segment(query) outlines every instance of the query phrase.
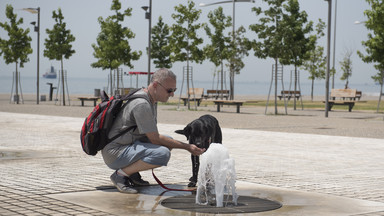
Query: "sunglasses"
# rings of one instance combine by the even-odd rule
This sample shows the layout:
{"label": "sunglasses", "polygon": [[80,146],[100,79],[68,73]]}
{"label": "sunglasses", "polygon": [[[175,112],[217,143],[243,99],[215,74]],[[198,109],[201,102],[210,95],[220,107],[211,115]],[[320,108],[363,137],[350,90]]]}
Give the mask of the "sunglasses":
{"label": "sunglasses", "polygon": [[158,84],[166,90],[168,94],[170,94],[176,91],[178,89],[176,88],[172,88],[166,89],[159,81]]}

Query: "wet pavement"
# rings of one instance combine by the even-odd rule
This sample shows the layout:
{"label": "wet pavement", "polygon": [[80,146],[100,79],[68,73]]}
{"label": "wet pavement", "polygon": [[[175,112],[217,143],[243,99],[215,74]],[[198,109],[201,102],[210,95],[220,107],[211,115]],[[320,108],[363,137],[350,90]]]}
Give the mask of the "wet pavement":
{"label": "wet pavement", "polygon": [[[236,187],[239,195],[275,201],[281,203],[282,207],[276,210],[257,213],[239,213],[231,215],[363,215],[371,216],[384,215],[384,140],[380,139],[295,133],[223,128],[223,144],[227,147],[231,158],[235,159],[237,179]],[[89,156],[82,152],[79,140],[79,134],[84,118],[64,117],[0,112],[0,215],[208,215],[197,212],[171,209],[161,205],[161,201],[174,196],[191,195],[191,192],[167,192],[158,186],[149,171],[141,172],[142,176],[151,183],[150,187],[139,188],[140,193],[133,195],[119,193],[112,185],[108,177],[114,172],[104,165],[101,155]],[[155,172],[159,179],[169,187],[185,187],[191,174],[190,154],[181,150],[173,150],[171,159],[167,167],[157,168]],[[184,126],[173,124],[159,124],[159,131],[182,141],[186,138],[172,132]]]}

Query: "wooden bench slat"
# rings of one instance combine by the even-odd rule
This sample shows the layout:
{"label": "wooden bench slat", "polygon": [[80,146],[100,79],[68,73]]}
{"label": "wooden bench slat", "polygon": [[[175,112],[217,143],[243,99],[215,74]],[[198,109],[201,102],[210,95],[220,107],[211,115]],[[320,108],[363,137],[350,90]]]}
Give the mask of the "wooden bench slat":
{"label": "wooden bench slat", "polygon": [[280,101],[282,98],[288,98],[288,100],[289,100],[294,97],[296,97],[296,99],[299,99],[301,96],[301,92],[299,91],[292,91],[284,90],[286,91],[281,91],[281,95],[276,96],[279,98]]}
{"label": "wooden bench slat", "polygon": [[218,98],[222,96],[224,98],[227,100],[228,100],[229,96],[229,90],[207,90],[207,94],[205,95],[204,96],[205,99],[212,98],[218,99]]}

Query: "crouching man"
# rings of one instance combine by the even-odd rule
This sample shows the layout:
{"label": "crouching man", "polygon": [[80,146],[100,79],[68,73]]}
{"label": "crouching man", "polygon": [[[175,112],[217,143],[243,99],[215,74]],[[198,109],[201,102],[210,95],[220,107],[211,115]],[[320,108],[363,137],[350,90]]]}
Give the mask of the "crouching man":
{"label": "crouching man", "polygon": [[170,158],[170,150],[174,148],[184,149],[197,156],[203,153],[206,149],[201,149],[194,145],[181,142],[166,136],[159,134],[157,126],[157,102],[164,102],[168,101],[169,97],[173,97],[176,90],[176,77],[174,73],[168,69],[159,69],[153,75],[150,83],[148,87],[142,89],[134,94],[142,94],[146,98],[137,98],[130,101],[128,105],[121,110],[113,124],[109,134],[110,138],[118,134],[122,129],[136,125],[137,128],[126,133],[105,146],[102,152],[103,159],[107,166],[116,171],[112,174],[110,178],[112,182],[121,193],[138,193],[135,187],[149,185],[148,181],[144,181],[139,173],[141,171],[153,169],[162,166],[166,166]]}

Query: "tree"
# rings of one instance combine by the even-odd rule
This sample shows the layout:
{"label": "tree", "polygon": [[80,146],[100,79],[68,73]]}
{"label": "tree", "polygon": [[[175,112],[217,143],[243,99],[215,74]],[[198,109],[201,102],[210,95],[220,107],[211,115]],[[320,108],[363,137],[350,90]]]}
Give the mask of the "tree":
{"label": "tree", "polygon": [[229,54],[230,58],[227,66],[229,66],[230,70],[230,99],[233,100],[234,98],[234,80],[235,74],[240,74],[240,71],[245,65],[243,61],[244,56],[248,56],[248,52],[251,48],[251,43],[248,38],[245,37],[245,33],[246,31],[244,27],[242,26],[241,25],[235,33],[235,35],[234,40],[231,41],[231,45],[230,47]]}
{"label": "tree", "polygon": [[213,26],[213,31],[207,24],[204,28],[207,35],[211,40],[211,44],[207,44],[204,48],[204,53],[207,58],[213,63],[214,63],[216,67],[221,66],[220,72],[221,76],[221,90],[223,90],[223,84],[224,70],[223,68],[225,60],[230,60],[231,55],[230,57],[231,37],[229,36],[224,36],[224,30],[227,28],[232,26],[231,17],[229,16],[225,16],[223,12],[223,8],[219,7],[212,12],[212,11],[208,13],[209,23]]}
{"label": "tree", "polygon": [[66,24],[67,23],[63,22],[64,18],[60,7],[57,12],[53,10],[52,17],[56,23],[51,30],[47,29],[46,30],[48,37],[45,41],[45,45],[44,56],[49,58],[51,60],[56,60],[60,61],[61,65],[61,75],[62,87],[63,106],[65,106],[64,70],[63,63],[63,58],[68,59],[76,52],[72,48],[71,43],[75,41],[75,37],[71,34],[69,29],[66,29]]}
{"label": "tree", "polygon": [[157,68],[170,68],[172,67],[172,63],[170,57],[170,52],[167,48],[168,43],[170,34],[169,27],[168,25],[164,23],[162,18],[160,15],[157,25],[152,28],[151,50],[151,56]]}
{"label": "tree", "polygon": [[[367,10],[363,13],[367,16],[367,20],[365,23],[366,28],[371,31],[368,34],[368,39],[361,44],[365,47],[366,55],[359,51],[357,51],[358,55],[364,62],[369,63],[376,63],[375,68],[379,71],[376,75],[372,77],[374,81],[380,80],[383,76],[384,66],[384,33],[383,35],[384,29],[384,3],[380,0],[366,0],[371,7],[371,10]],[[380,97],[379,96],[378,108],[380,103],[382,91],[382,82],[381,84]]]}
{"label": "tree", "polygon": [[314,81],[316,79],[325,79],[326,77],[326,56],[324,56],[324,47],[320,46],[317,46],[315,50],[312,50],[308,52],[309,59],[303,63],[302,68],[307,71],[308,71],[310,75],[309,78],[312,82],[311,87],[311,100],[313,101]]}
{"label": "tree", "polygon": [[[307,57],[304,59],[306,59],[303,63],[302,67],[303,69],[308,71],[310,75],[309,78],[312,82],[311,89],[311,99],[313,102],[314,80],[317,79],[325,79],[326,77],[326,56],[324,56],[324,47],[320,46],[316,46],[319,39],[324,36],[324,32],[323,31],[325,27],[325,23],[320,19],[319,18],[319,22],[316,26],[316,30],[317,34],[312,36],[310,40],[313,40],[316,47],[315,49],[310,50],[306,53]],[[334,74],[335,71],[333,67],[331,74]]]}
{"label": "tree", "polygon": [[142,53],[141,51],[132,51],[131,47],[128,40],[135,38],[135,34],[127,27],[122,27],[122,23],[125,17],[131,16],[132,8],[128,8],[122,13],[118,11],[121,9],[121,3],[117,0],[113,0],[111,10],[115,11],[115,15],[109,16],[105,20],[101,17],[97,18],[101,28],[101,32],[97,35],[97,44],[92,44],[94,51],[93,55],[98,61],[91,64],[92,67],[97,68],[102,68],[103,70],[110,69],[110,93],[112,96],[112,70],[116,69],[123,64],[131,68],[134,68],[131,62],[139,59]]}
{"label": "tree", "polygon": [[195,9],[195,4],[192,0],[188,0],[188,5],[184,5],[180,4],[177,6],[175,8],[176,13],[172,14],[172,18],[177,22],[171,26],[172,35],[171,33],[168,47],[171,53],[171,58],[172,62],[178,61],[182,62],[187,61],[187,78],[186,76],[187,83],[188,107],[190,110],[190,95],[188,94],[190,75],[190,62],[203,63],[204,57],[203,50],[198,47],[203,43],[203,39],[198,36],[197,32],[203,25],[199,23],[196,24],[201,14],[201,10]]}
{"label": "tree", "polygon": [[[307,20],[308,14],[304,11],[300,12],[300,8],[298,0],[288,0],[287,4],[283,6],[286,12],[283,16],[282,20],[279,24],[284,26],[286,31],[283,37],[283,43],[288,47],[287,52],[279,58],[280,62],[284,65],[288,65],[292,64],[295,68],[294,77],[294,92],[296,93],[297,89],[298,79],[297,81],[298,74],[297,70],[303,63],[308,57],[307,52],[315,49],[316,35],[309,35],[313,29],[313,22]],[[294,110],[296,110],[296,94],[294,96]]]}
{"label": "tree", "polygon": [[352,75],[352,62],[351,57],[353,53],[352,51],[348,50],[345,53],[343,61],[340,62],[341,66],[341,71],[342,69],[343,73],[340,79],[340,80],[344,81],[344,80],[346,81],[345,85],[345,89],[348,89],[349,87],[349,79]]}
{"label": "tree", "polygon": [[16,77],[15,81],[16,93],[16,103],[19,104],[18,89],[18,66],[24,67],[24,63],[29,61],[28,55],[32,53],[32,49],[30,43],[32,39],[28,35],[29,29],[25,30],[19,27],[23,22],[23,18],[17,19],[17,15],[13,13],[13,8],[11,5],[7,5],[6,10],[6,15],[10,22],[11,23],[4,22],[0,22],[0,26],[6,31],[8,32],[8,40],[4,39],[5,38],[0,38],[0,56],[3,56],[6,64],[15,63],[16,67]]}
{"label": "tree", "polygon": [[[283,10],[283,4],[285,0],[264,0],[271,7],[264,11],[259,7],[253,7],[251,11],[255,12],[256,16],[265,15],[259,19],[259,24],[253,24],[249,26],[250,30],[256,32],[259,41],[253,40],[252,43],[252,47],[255,56],[264,59],[268,57],[275,59],[275,73],[274,77],[277,78],[278,64],[279,58],[283,56],[288,49],[283,42],[283,38],[286,34],[287,30],[284,25],[280,25],[282,15],[284,15]],[[277,114],[277,79],[275,79],[275,114]]]}

